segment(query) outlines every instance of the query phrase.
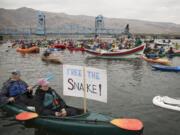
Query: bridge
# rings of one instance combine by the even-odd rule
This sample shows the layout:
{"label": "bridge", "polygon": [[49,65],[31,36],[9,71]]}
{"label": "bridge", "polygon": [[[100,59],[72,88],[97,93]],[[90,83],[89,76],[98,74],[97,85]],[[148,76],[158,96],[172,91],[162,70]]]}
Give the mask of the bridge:
{"label": "bridge", "polygon": [[54,28],[52,28],[48,26],[46,26],[46,18],[42,11],[38,11],[37,16],[37,27],[32,28],[31,26],[28,26],[24,28],[17,28],[9,26],[9,27],[0,28],[0,35],[24,35],[28,36],[33,35],[53,35],[51,34],[58,35],[75,35],[73,34],[82,35],[92,35],[90,34],[106,35],[129,34],[129,25],[126,26],[126,28],[120,29],[106,29],[104,19],[102,15],[97,16],[95,19],[95,28],[87,27],[83,27],[77,24],[66,24],[60,27]]}

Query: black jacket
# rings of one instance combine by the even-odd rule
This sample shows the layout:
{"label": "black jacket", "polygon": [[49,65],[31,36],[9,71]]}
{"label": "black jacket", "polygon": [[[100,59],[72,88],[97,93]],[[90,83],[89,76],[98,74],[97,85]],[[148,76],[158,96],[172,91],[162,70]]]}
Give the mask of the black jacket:
{"label": "black jacket", "polygon": [[[55,115],[55,112],[59,112],[62,108],[66,108],[67,106],[65,102],[63,100],[56,92],[56,91],[49,87],[48,91],[44,91],[39,88],[41,87],[38,87],[35,94],[35,104],[36,112],[42,115]],[[47,95],[51,96],[54,99],[48,99],[51,101],[53,102],[51,102],[47,101],[47,102],[44,100],[48,100]],[[47,104],[45,103],[49,102],[49,104]],[[54,103],[55,100],[56,103]]]}

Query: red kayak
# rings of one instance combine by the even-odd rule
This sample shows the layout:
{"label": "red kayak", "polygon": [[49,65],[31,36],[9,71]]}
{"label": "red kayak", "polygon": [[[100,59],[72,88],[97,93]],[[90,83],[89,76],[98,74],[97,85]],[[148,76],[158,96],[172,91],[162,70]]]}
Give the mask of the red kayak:
{"label": "red kayak", "polygon": [[66,49],[66,45],[62,44],[56,44],[52,45],[53,48]]}

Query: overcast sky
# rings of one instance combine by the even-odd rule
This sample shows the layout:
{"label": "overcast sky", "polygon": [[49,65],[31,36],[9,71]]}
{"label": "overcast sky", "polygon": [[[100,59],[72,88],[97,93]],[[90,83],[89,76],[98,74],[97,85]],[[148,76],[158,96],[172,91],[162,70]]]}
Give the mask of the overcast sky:
{"label": "overcast sky", "polygon": [[153,21],[158,22],[172,22],[180,24],[180,0],[0,0],[0,8],[13,9],[19,8],[22,7],[27,7],[39,10],[54,12],[62,12],[73,15],[83,15],[96,16],[100,14],[106,17],[117,18],[121,18],[136,19]]}

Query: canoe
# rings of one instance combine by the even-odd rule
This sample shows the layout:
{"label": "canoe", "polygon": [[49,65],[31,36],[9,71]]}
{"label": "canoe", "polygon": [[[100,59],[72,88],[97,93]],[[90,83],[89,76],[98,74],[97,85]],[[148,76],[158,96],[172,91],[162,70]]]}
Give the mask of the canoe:
{"label": "canoe", "polygon": [[152,63],[156,63],[164,65],[170,65],[170,61],[167,59],[156,58],[154,59],[148,58],[142,55],[141,57],[140,55],[140,58],[148,62]]}
{"label": "canoe", "polygon": [[138,58],[140,54],[141,56],[143,53],[144,48],[145,50],[145,44],[143,44],[139,46],[131,49],[126,49],[118,50],[114,52],[108,52],[103,50],[102,52],[102,50],[98,52],[99,51],[90,50],[92,49],[88,49],[84,48],[86,49],[84,50],[92,56],[94,56],[98,58],[113,59],[129,58]]}
{"label": "canoe", "polygon": [[[84,114],[79,113],[81,114],[78,115],[73,117],[68,117],[60,118],[52,116],[40,116],[34,119],[24,121],[24,124],[34,126],[32,127],[37,127],[44,128],[47,130],[57,132],[62,134],[75,135],[142,135],[143,133],[143,126],[138,130],[131,130],[123,129],[112,124],[109,122],[114,118],[107,115],[100,114],[98,113],[88,112]],[[26,107],[26,109],[16,105],[10,104],[5,104],[2,109],[5,110],[5,111],[15,115],[25,111],[29,111]],[[81,110],[82,112],[82,109],[78,109]]]}
{"label": "canoe", "polygon": [[180,66],[169,66],[157,65],[153,65],[151,66],[157,70],[166,71],[179,72],[180,72]]}
{"label": "canoe", "polygon": [[160,107],[173,110],[180,111],[180,100],[168,97],[169,96],[155,96],[152,101],[154,105],[156,105]]}
{"label": "canoe", "polygon": [[52,55],[46,57],[44,56],[41,57],[42,61],[44,61],[57,64],[62,64],[62,62],[56,57]]}
{"label": "canoe", "polygon": [[26,53],[39,53],[40,50],[39,47],[34,46],[30,48],[21,49],[23,48],[17,48],[16,50],[17,52]]}

